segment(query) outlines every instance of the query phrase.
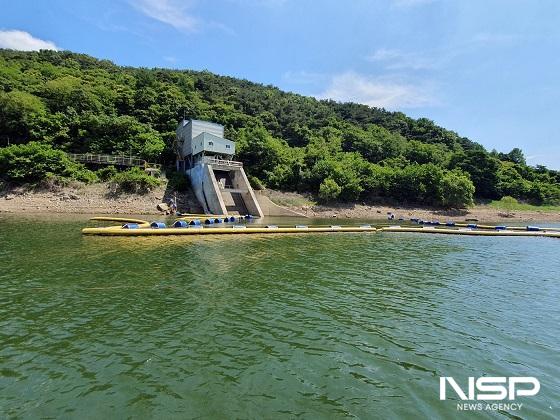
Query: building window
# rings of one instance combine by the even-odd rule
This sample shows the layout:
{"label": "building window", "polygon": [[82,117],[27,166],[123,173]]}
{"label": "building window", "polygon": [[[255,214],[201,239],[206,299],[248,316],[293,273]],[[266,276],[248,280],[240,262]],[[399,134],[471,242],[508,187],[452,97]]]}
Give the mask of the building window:
{"label": "building window", "polygon": [[224,146],[228,149],[232,147],[229,145]]}
{"label": "building window", "polygon": [[213,146],[213,142],[211,141],[209,141],[208,145],[211,146]]}

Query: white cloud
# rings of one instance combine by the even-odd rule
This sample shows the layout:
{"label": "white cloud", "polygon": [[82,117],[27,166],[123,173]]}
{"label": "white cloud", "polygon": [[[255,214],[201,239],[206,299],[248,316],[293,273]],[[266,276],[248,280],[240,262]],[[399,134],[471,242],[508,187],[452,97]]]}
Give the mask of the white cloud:
{"label": "white cloud", "polygon": [[449,46],[445,48],[426,50],[421,53],[417,52],[406,52],[401,50],[382,48],[378,49],[364,58],[369,62],[382,64],[385,69],[392,70],[439,70],[451,64],[453,60],[463,55],[479,51],[482,48],[497,48],[514,46],[525,39],[523,36],[515,34],[491,33],[484,32],[475,34],[463,41]]}
{"label": "white cloud", "polygon": [[323,99],[331,99],[342,102],[354,102],[376,107],[380,107],[394,110],[404,108],[411,108],[436,105],[437,101],[431,92],[430,86],[425,86],[414,85],[384,78],[369,77],[350,71],[337,75],[333,76],[327,89],[316,97]]}
{"label": "white cloud", "polygon": [[371,62],[379,62],[384,63],[386,68],[395,70],[404,69],[420,70],[425,69],[431,69],[436,67],[438,63],[437,60],[431,59],[416,53],[406,53],[399,50],[391,49],[382,49],[384,48],[376,50],[373,54],[365,58]]}
{"label": "white cloud", "polygon": [[18,30],[2,30],[0,33],[0,48],[27,51],[37,51],[42,49],[49,50],[60,50],[52,41],[48,41],[33,37],[30,33]]}
{"label": "white cloud", "polygon": [[151,18],[171,26],[178,30],[188,32],[194,32],[199,29],[200,21],[189,12],[193,5],[193,1],[189,0],[131,0],[130,4],[143,14]]}
{"label": "white cloud", "polygon": [[530,161],[543,158],[544,157],[550,157],[550,155],[548,154],[536,154],[534,155],[530,155],[525,158],[527,159],[525,160]]}

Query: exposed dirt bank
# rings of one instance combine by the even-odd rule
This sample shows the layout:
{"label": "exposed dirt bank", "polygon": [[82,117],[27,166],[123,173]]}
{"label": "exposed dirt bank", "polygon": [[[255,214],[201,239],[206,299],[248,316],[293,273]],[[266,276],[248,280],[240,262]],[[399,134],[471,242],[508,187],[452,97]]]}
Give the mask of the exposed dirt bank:
{"label": "exposed dirt bank", "polygon": [[510,213],[484,205],[478,205],[472,208],[461,210],[443,210],[438,208],[379,205],[366,203],[358,204],[347,204],[319,205],[314,202],[312,197],[302,194],[268,190],[264,193],[274,202],[285,207],[292,209],[309,217],[328,218],[347,218],[366,219],[387,218],[389,214],[394,214],[395,218],[403,217],[407,219],[414,217],[429,220],[438,219],[442,221],[448,220],[461,221],[467,219],[476,219],[480,221],[493,222],[508,220],[515,221],[539,221],[560,222],[560,212],[534,211],[515,211]]}
{"label": "exposed dirt bank", "polygon": [[[0,193],[0,212],[11,213],[71,213],[94,214],[160,214],[156,207],[158,203],[165,202],[174,193],[164,185],[144,194],[114,194],[107,184],[101,184],[85,185],[77,184],[67,187],[57,188],[49,190],[32,190],[20,187],[7,190]],[[200,212],[201,208],[189,193],[177,193],[179,211],[186,212]]]}
{"label": "exposed dirt bank", "polygon": [[[163,185],[145,194],[113,194],[107,184],[77,185],[49,190],[32,190],[20,187],[0,192],[0,212],[9,213],[65,213],[88,214],[160,214],[156,207],[158,203],[165,202],[174,192]],[[489,222],[509,220],[514,221],[541,221],[560,222],[560,213],[541,211],[515,211],[508,216],[504,211],[482,205],[466,210],[447,210],[425,207],[412,207],[381,205],[364,203],[358,204],[336,204],[327,206],[316,204],[311,196],[300,194],[267,190],[263,192],[275,203],[309,217],[328,218],[381,219],[393,213],[398,220],[398,217],[463,221],[468,218]],[[198,213],[202,210],[192,193],[178,193],[178,211]]]}

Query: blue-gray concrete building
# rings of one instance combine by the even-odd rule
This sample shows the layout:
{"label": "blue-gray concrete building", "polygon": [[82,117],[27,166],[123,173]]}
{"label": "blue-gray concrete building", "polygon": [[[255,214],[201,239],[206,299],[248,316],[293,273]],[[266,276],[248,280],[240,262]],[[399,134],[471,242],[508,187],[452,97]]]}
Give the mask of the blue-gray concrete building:
{"label": "blue-gray concrete building", "polygon": [[189,177],[194,193],[207,213],[224,215],[229,214],[250,214],[254,216],[262,217],[263,213],[245,174],[242,163],[233,160],[235,153],[235,142],[224,138],[224,127],[218,124],[206,121],[196,120],[184,120],[179,123],[176,133],[177,170],[186,173]]}

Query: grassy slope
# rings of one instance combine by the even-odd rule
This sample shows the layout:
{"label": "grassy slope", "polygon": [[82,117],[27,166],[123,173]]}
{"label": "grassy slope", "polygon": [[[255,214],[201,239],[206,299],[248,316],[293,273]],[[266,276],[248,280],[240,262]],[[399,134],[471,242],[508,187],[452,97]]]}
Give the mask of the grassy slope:
{"label": "grassy slope", "polygon": [[481,206],[488,206],[494,209],[508,211],[526,211],[543,212],[560,213],[560,206],[545,205],[537,206],[525,203],[519,203],[508,205],[504,205],[501,201],[497,200],[493,200],[487,204]]}

